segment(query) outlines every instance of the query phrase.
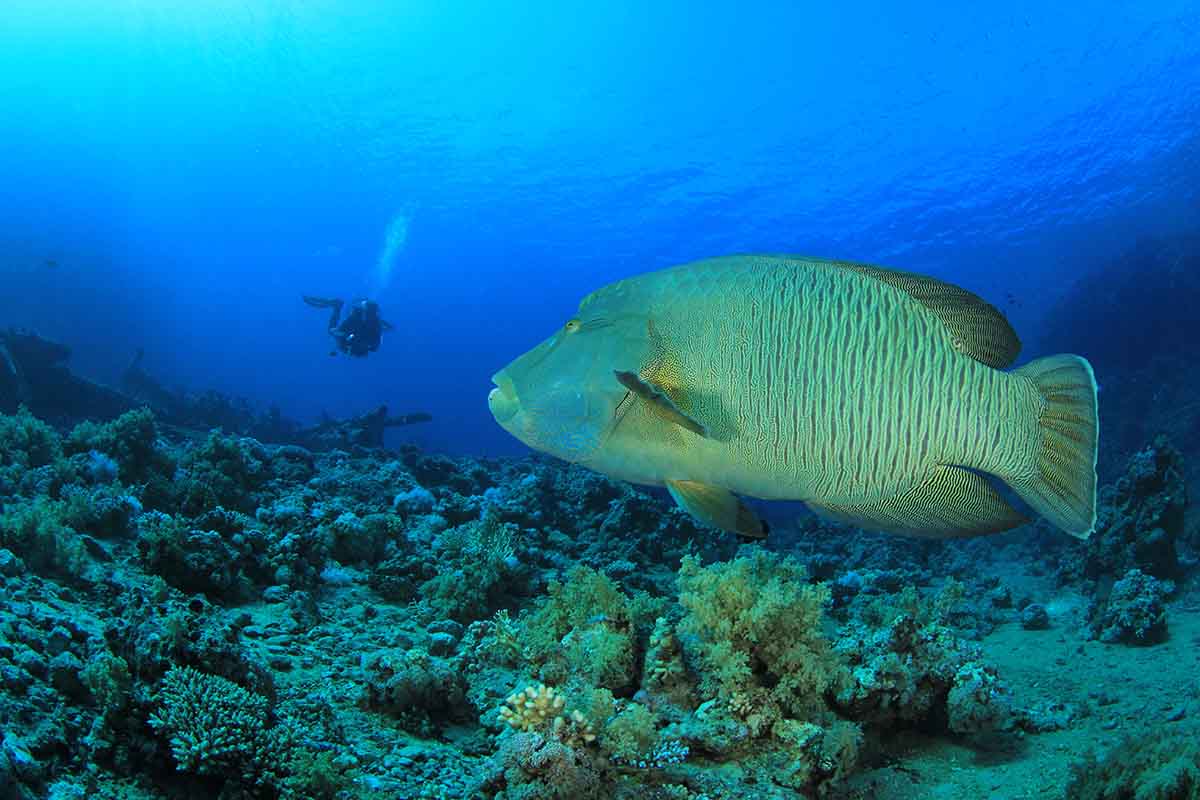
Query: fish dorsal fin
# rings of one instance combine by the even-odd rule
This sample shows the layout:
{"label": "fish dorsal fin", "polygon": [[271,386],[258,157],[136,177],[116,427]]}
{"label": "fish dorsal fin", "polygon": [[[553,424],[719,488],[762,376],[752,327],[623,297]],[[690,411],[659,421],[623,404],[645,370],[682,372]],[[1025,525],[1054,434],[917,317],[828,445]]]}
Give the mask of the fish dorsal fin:
{"label": "fish dorsal fin", "polygon": [[1005,531],[1025,523],[1029,520],[1014,509],[982,475],[959,467],[938,464],[923,482],[896,496],[863,503],[839,504],[808,501],[808,505],[818,514],[838,522],[866,528],[933,538],[947,538],[980,535]]}
{"label": "fish dorsal fin", "polygon": [[681,410],[663,390],[642,378],[636,372],[616,370],[614,373],[618,381],[635,396],[645,401],[656,414],[668,421],[702,437],[707,436],[707,431],[703,425]]}
{"label": "fish dorsal fin", "polygon": [[976,295],[961,288],[926,276],[872,266],[845,262],[834,262],[836,266],[863,274],[902,291],[927,308],[941,321],[951,336],[956,350],[993,368],[1002,369],[1012,365],[1020,351],[1022,345],[1009,322],[999,310]]}

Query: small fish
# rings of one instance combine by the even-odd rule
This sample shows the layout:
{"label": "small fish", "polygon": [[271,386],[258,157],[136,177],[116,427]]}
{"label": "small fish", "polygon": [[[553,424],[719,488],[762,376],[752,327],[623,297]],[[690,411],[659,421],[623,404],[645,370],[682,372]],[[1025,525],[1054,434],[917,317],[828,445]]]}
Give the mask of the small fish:
{"label": "small fish", "polygon": [[551,337],[495,374],[488,404],[498,423],[527,445],[630,482],[667,487],[680,506],[707,524],[745,536],[762,537],[767,528],[737,495],[802,501],[824,516],[863,527],[936,537],[984,534],[1010,529],[1028,521],[994,486],[995,478],[1007,484],[1035,511],[1072,536],[1087,538],[1096,521],[1097,387],[1090,364],[1078,355],[1052,355],[1007,372],[1021,349],[1015,332],[996,308],[961,288],[924,276],[861,264],[785,256],[735,256],[701,261],[616,282],[585,297],[576,315]]}
{"label": "small fish", "polygon": [[59,265],[58,261],[54,259],[46,259],[43,263],[44,266],[49,269],[57,269]]}

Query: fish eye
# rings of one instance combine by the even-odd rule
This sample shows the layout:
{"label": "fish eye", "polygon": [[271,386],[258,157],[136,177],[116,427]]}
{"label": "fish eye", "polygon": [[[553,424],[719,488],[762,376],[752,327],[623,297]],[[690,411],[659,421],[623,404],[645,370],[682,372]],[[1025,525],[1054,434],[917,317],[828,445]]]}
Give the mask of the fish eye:
{"label": "fish eye", "polygon": [[565,325],[565,329],[567,333],[574,333],[580,330],[581,325],[579,319],[570,319]]}

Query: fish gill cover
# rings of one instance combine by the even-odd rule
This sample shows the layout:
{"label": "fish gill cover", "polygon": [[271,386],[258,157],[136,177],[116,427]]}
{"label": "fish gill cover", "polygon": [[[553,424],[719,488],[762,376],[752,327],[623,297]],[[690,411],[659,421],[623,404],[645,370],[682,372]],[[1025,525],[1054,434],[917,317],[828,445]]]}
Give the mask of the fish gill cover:
{"label": "fish gill cover", "polygon": [[[312,2],[10,0],[0,12],[0,798],[445,798],[1192,797],[1200,795],[1194,641],[1200,635],[1199,530],[1192,507],[1200,461],[1200,249],[1200,15],[1194,3],[876,3],[854,8],[740,4]],[[965,289],[998,309],[1025,343],[1012,375],[1039,374],[1050,421],[1083,419],[1039,357],[1076,352],[1094,365],[1100,409],[1094,530],[1085,541],[1063,536],[1010,493],[963,469],[956,485],[1035,521],[999,535],[945,540],[870,533],[855,526],[900,513],[895,505],[842,504],[820,519],[792,502],[758,503],[750,486],[677,480],[670,494],[532,453],[493,420],[485,397],[497,371],[547,338],[611,324],[576,311],[600,287],[701,258],[779,252],[881,265]],[[631,311],[644,361],[598,365],[615,408],[595,406],[571,384],[548,407],[576,454],[603,441],[563,422],[603,412],[671,424],[671,438],[728,436],[662,321],[689,308],[669,303]],[[948,342],[991,368],[1013,348],[961,339],[950,322]],[[1068,452],[1058,438],[1044,450],[1055,469]],[[957,533],[975,506],[955,502]],[[926,535],[947,521],[920,515]]]}

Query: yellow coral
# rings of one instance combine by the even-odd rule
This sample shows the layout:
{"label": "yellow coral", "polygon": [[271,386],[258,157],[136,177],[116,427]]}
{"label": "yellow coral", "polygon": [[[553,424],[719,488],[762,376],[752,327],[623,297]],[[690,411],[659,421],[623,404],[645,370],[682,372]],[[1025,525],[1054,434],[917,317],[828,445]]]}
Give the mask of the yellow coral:
{"label": "yellow coral", "polygon": [[578,709],[566,714],[564,697],[552,687],[541,684],[535,687],[531,686],[506,698],[506,705],[499,710],[500,717],[512,727],[525,732],[541,732],[550,734],[567,744],[579,745],[593,742],[596,736],[592,726]]}
{"label": "yellow coral", "polygon": [[554,688],[543,685],[535,687],[531,686],[506,698],[506,706],[500,709],[501,718],[513,727],[523,731],[532,731],[540,729],[563,712],[565,705],[565,699]]}

